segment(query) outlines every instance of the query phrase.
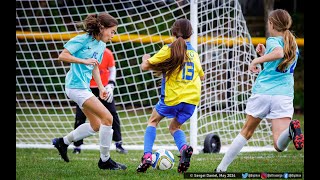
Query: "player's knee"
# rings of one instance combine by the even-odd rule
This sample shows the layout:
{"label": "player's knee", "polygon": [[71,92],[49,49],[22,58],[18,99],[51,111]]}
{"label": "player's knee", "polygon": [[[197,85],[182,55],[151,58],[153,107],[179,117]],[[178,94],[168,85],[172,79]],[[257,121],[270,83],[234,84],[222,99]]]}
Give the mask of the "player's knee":
{"label": "player's knee", "polygon": [[103,116],[101,119],[101,124],[108,126],[112,126],[113,121],[113,117],[110,115],[105,115],[107,116]]}
{"label": "player's knee", "polygon": [[150,118],[148,122],[148,126],[152,126],[157,127],[157,126],[159,122],[156,118]]}
{"label": "player's knee", "polygon": [[92,129],[94,130],[92,131],[98,132],[100,128],[100,123],[92,123],[90,124]]}
{"label": "player's knee", "polygon": [[169,127],[169,131],[171,134],[172,136],[174,133],[175,132],[181,128],[178,126],[176,126],[172,124],[170,124]]}

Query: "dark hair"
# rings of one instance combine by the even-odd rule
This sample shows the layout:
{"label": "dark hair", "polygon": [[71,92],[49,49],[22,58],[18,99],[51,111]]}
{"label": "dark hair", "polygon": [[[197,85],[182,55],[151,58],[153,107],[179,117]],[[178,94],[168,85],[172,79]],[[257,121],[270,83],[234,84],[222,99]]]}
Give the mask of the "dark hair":
{"label": "dark hair", "polygon": [[98,14],[89,14],[84,21],[84,26],[83,30],[94,37],[100,36],[100,30],[104,28],[108,28],[113,27],[118,25],[118,21],[113,17],[109,14],[104,12],[102,12]]}
{"label": "dark hair", "polygon": [[166,73],[167,78],[169,78],[176,69],[178,69],[178,73],[183,69],[185,62],[187,49],[186,42],[183,40],[190,38],[191,34],[193,33],[191,24],[189,20],[187,19],[180,19],[176,21],[175,22],[171,29],[172,35],[176,37],[176,40],[170,45],[171,51],[171,56],[163,62],[159,63],[160,64],[151,65],[151,69],[155,70],[157,72],[156,75],[160,75],[162,73]]}
{"label": "dark hair", "polygon": [[292,24],[292,19],[290,15],[286,10],[281,9],[277,9],[272,11],[269,15],[268,20],[273,24],[273,28],[277,31],[280,32],[284,32],[284,38],[283,36],[284,42],[284,60],[278,65],[278,69],[281,71],[285,71],[288,66],[295,60],[296,52],[296,48],[297,48],[294,35],[292,34],[290,30],[289,30]]}

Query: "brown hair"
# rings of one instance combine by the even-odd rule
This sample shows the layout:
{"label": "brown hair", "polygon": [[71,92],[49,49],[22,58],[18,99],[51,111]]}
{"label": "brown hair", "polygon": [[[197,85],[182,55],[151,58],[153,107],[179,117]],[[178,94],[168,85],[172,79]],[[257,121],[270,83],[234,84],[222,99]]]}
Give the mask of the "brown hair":
{"label": "brown hair", "polygon": [[89,14],[84,21],[84,26],[83,30],[94,37],[101,36],[100,30],[104,28],[108,28],[113,27],[118,25],[118,21],[113,17],[109,14],[104,12],[102,12],[98,14]]}
{"label": "brown hair", "polygon": [[160,75],[162,73],[166,73],[167,78],[169,79],[173,72],[178,69],[178,73],[183,69],[185,62],[187,49],[186,42],[183,40],[190,38],[191,34],[193,33],[191,24],[189,20],[185,19],[176,20],[171,29],[172,35],[176,37],[176,40],[170,45],[171,51],[171,57],[162,62],[154,65],[151,65],[151,69],[152,69],[157,72],[156,75]]}
{"label": "brown hair", "polygon": [[268,20],[273,23],[273,28],[279,32],[284,32],[284,38],[283,36],[284,42],[284,60],[279,64],[278,69],[281,71],[285,71],[288,66],[295,60],[296,53],[296,49],[297,47],[295,42],[295,38],[294,36],[289,29],[291,27],[292,23],[292,19],[289,13],[285,10],[281,9],[279,9],[272,11],[269,15]]}

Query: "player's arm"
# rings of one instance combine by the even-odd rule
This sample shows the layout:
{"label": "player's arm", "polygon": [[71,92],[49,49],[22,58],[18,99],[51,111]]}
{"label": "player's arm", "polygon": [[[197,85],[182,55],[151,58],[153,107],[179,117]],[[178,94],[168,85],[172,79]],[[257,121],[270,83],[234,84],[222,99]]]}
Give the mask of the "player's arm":
{"label": "player's arm", "polygon": [[282,47],[275,47],[271,52],[260,57],[256,58],[251,62],[249,66],[249,70],[255,73],[260,71],[260,69],[256,66],[259,64],[266,62],[268,62],[280,59],[284,57],[284,52]]}
{"label": "player's arm", "polygon": [[103,56],[103,62],[105,62],[107,63],[107,67],[109,72],[108,83],[105,87],[106,91],[107,91],[108,97],[106,100],[108,103],[112,103],[114,96],[113,92],[116,84],[116,70],[114,57],[112,53],[109,49],[106,48],[106,49]]}
{"label": "player's arm", "polygon": [[199,73],[200,80],[203,81],[205,78],[204,72],[201,65],[199,56],[194,57],[196,58],[194,62],[195,62],[197,70]]}
{"label": "player's arm", "polygon": [[111,66],[113,67],[108,67],[109,73],[109,78],[108,83],[105,87],[106,90],[108,94],[108,98],[106,100],[108,103],[112,103],[114,94],[113,93],[115,87],[116,75],[116,70],[115,66]]}
{"label": "player's arm", "polygon": [[97,60],[96,59],[92,59],[92,58],[86,60],[78,58],[70,54],[70,52],[66,49],[64,49],[60,54],[58,58],[58,60],[59,60],[69,63],[75,63],[91,65],[97,65],[99,64]]}
{"label": "player's arm", "polygon": [[108,84],[112,84],[115,85],[116,79],[116,67],[114,66],[110,67],[108,67],[109,73],[110,73],[109,76],[109,80]]}
{"label": "player's arm", "polygon": [[140,66],[142,70],[147,71],[145,70],[150,70],[151,69],[151,65],[149,61],[148,60],[151,56],[148,54],[144,54],[142,58],[142,62]]}
{"label": "player's arm", "polygon": [[107,93],[103,85],[101,80],[100,73],[98,65],[95,65],[93,69],[92,74],[94,79],[97,84],[98,88],[99,88],[100,98],[104,100],[107,98]]}
{"label": "player's arm", "polygon": [[284,52],[282,47],[277,47],[273,49],[273,51],[260,57],[256,58],[251,62],[255,64],[260,64],[266,62],[272,61],[280,59],[284,57]]}
{"label": "player's arm", "polygon": [[84,44],[86,43],[86,39],[82,36],[76,36],[68,41],[64,46],[64,47],[63,51],[59,54],[58,60],[60,60],[69,63],[77,63],[91,65],[97,65],[99,64],[97,60],[95,59],[89,58],[91,59],[82,59],[74,56],[71,54],[75,54],[78,51],[83,48]]}
{"label": "player's arm", "polygon": [[143,55],[142,60],[142,62],[140,66],[142,70],[152,70],[152,67],[155,66],[160,63],[164,61],[169,58],[171,53],[169,48],[168,45],[165,45],[154,55],[152,57],[148,54]]}

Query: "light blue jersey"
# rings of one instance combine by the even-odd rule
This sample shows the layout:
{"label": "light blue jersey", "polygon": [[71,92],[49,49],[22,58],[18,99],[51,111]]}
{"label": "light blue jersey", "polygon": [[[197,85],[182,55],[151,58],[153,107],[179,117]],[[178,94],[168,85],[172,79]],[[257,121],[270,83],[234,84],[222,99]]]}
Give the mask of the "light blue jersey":
{"label": "light blue jersey", "polygon": [[[277,67],[283,60],[283,58],[281,59],[263,63],[263,70],[259,74],[253,86],[252,91],[253,94],[257,94],[278,95],[283,95],[293,97],[294,95],[294,79],[293,74],[296,66],[299,53],[298,48],[297,48],[295,60],[288,67],[284,72],[280,72],[280,71]],[[269,54],[277,47],[284,48],[284,41],[282,35],[277,37],[269,37],[266,42],[266,49],[265,54]]]}
{"label": "light blue jersey", "polygon": [[[102,41],[98,41],[94,39],[90,35],[86,34],[81,34],[83,35],[78,35],[68,41],[64,46],[65,50],[66,49],[74,56],[81,59],[86,59],[93,58],[98,60],[99,64],[101,63],[103,53],[106,47],[106,43]],[[90,89],[90,81],[92,77],[92,71],[94,67],[93,65],[88,65],[76,63],[71,63],[70,68],[70,69],[67,74],[65,84],[66,88],[87,89],[91,90]]]}

